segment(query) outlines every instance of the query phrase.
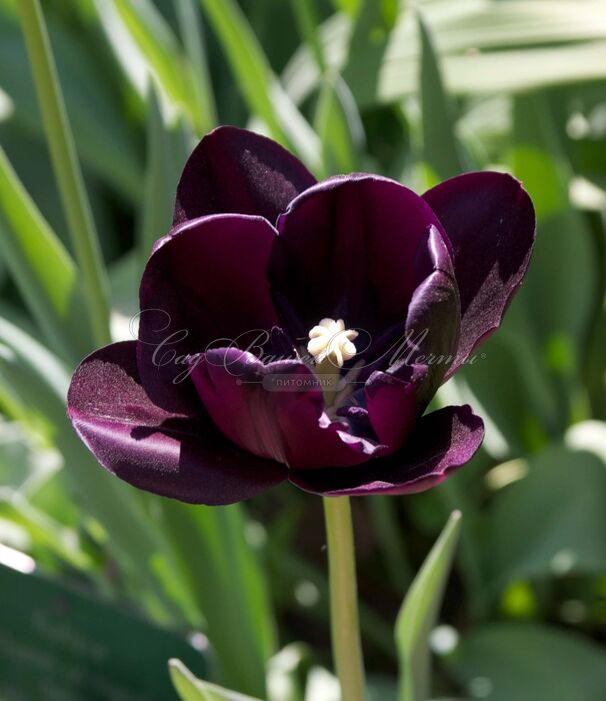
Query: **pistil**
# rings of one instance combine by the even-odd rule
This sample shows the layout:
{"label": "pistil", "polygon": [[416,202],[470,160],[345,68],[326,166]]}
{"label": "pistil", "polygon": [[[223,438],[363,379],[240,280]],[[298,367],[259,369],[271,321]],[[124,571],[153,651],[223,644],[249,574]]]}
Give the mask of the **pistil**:
{"label": "pistil", "polygon": [[358,335],[354,329],[346,329],[343,319],[334,320],[329,318],[325,318],[310,330],[307,348],[315,363],[314,370],[320,379],[325,400],[326,406],[330,407],[334,402],[336,395],[340,391],[341,369],[345,363],[356,355],[357,351],[353,342]]}

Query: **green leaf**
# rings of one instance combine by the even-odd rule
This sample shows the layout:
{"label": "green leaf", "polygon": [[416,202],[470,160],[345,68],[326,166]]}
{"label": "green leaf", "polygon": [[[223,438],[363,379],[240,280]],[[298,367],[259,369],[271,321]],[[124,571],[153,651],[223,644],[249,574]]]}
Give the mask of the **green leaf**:
{"label": "green leaf", "polygon": [[425,701],[429,696],[430,672],[430,653],[428,643],[429,634],[435,625],[457,544],[460,529],[461,513],[455,510],[451,515],[449,520],[418,573],[405,597],[396,622],[395,634],[400,663],[400,701]]}
{"label": "green leaf", "polygon": [[35,508],[19,495],[13,495],[10,501],[0,498],[0,514],[24,528],[33,543],[34,548],[33,552],[35,556],[37,547],[46,557],[50,552],[68,565],[77,569],[86,570],[90,568],[92,563],[91,559],[80,547],[77,534],[74,530],[65,527],[51,518],[43,511]]}
{"label": "green leaf", "polygon": [[167,124],[162,112],[158,97],[152,87],[149,95],[147,159],[143,203],[139,228],[139,239],[138,244],[141,261],[141,270],[149,257],[155,241],[165,235],[171,227],[176,187],[189,150],[189,139],[178,120],[172,125]]}
{"label": "green leaf", "polygon": [[174,561],[179,572],[205,617],[207,634],[216,653],[219,666],[224,678],[248,693],[264,695],[266,663],[275,651],[275,624],[270,608],[267,584],[255,553],[245,540],[245,524],[240,507],[235,505],[219,509],[199,506],[194,507],[172,500],[163,500],[159,506],[162,528],[172,544]]}
{"label": "green leaf", "polygon": [[[470,389],[473,396],[463,396],[463,401],[478,400],[488,418],[486,447],[494,457],[501,458],[543,448],[551,434],[558,434],[573,420],[584,418],[581,368],[596,299],[598,268],[594,236],[585,217],[571,205],[568,194],[571,180],[572,168],[563,150],[547,96],[541,93],[513,98],[513,141],[507,154],[514,173],[521,180],[533,199],[537,213],[537,239],[525,281],[506,314],[501,328],[482,348],[475,364],[464,367],[454,383]],[[554,276],[552,271],[566,269],[566,275]],[[545,290],[549,290],[549,304],[545,303]]]}
{"label": "green leaf", "polygon": [[122,611],[79,587],[73,587],[49,577],[47,572],[22,573],[0,565],[0,596],[2,600],[2,625],[0,629],[0,687],[3,700],[53,698],[73,701],[114,700],[174,701],[175,697],[166,666],[166,659],[176,654],[201,675],[206,674],[207,660],[190,646],[183,635],[156,626],[136,615]]}
{"label": "green leaf", "polygon": [[351,15],[355,15],[359,10],[361,4],[361,0],[333,0],[333,4],[335,7],[335,9],[345,12]]}
{"label": "green leaf", "polygon": [[380,548],[384,565],[394,587],[404,589],[412,580],[412,573],[408,555],[407,547],[401,527],[399,523],[397,506],[399,498],[380,495],[369,497],[366,501],[369,511],[369,515],[378,538],[378,547]]}
{"label": "green leaf", "polygon": [[421,39],[421,56],[419,78],[419,92],[421,100],[424,161],[438,177],[438,181],[454,176],[466,170],[472,170],[468,166],[455,131],[455,115],[454,106],[444,89],[439,62],[430,32],[420,12],[418,18],[418,26]]}
{"label": "green leaf", "polygon": [[190,672],[180,660],[172,658],[169,662],[169,669],[172,682],[182,701],[261,701],[252,697],[241,694],[198,679]]}
{"label": "green leaf", "polygon": [[397,12],[389,12],[388,3],[383,0],[361,0],[359,11],[355,14],[350,33],[348,24],[343,23],[348,29],[343,39],[344,44],[340,52],[334,53],[334,37],[322,48],[328,66],[334,70],[337,66],[332,63],[335,57],[342,57],[347,59],[338,65],[337,71],[341,72],[348,85],[353,85],[360,82],[359,72],[373,74],[378,71],[383,61],[387,43],[397,20]]}
{"label": "green leaf", "polygon": [[357,170],[365,140],[362,122],[354,100],[346,84],[340,76],[332,74],[326,76],[323,83],[315,113],[314,126],[322,145],[323,165],[323,173],[324,177],[339,173],[348,173]]}
{"label": "green leaf", "polygon": [[[597,290],[596,250],[592,233],[585,218],[571,206],[568,196],[572,174],[572,168],[564,153],[556,130],[549,103],[544,95],[518,96],[514,102],[514,143],[511,156],[514,174],[522,180],[533,200],[537,213],[537,241],[527,277],[520,293],[519,307],[528,318],[526,338],[535,345],[534,364],[541,363],[559,392],[564,424],[574,415],[575,392],[580,392],[580,360],[584,352]],[[566,275],[554,278],[553,270],[566,269]],[[544,292],[549,289],[550,304],[544,304]]]}
{"label": "green leaf", "polygon": [[321,44],[318,37],[317,28],[319,24],[316,11],[315,0],[291,0],[291,5],[301,39],[307,43],[314,55],[319,69],[323,72],[325,67]]}
{"label": "green leaf", "polygon": [[109,542],[124,571],[145,590],[147,600],[157,597],[157,605],[172,610],[174,605],[168,601],[151,572],[150,565],[158,555],[161,542],[159,534],[154,531],[143,513],[137,492],[103,470],[76,435],[66,416],[65,403],[69,377],[64,367],[53,354],[23,331],[5,319],[0,318],[0,405],[6,411],[16,406],[19,412],[18,418],[26,427],[57,448],[63,454],[65,475],[69,488],[73,490],[89,514],[98,520],[109,537]]}
{"label": "green leaf", "polygon": [[[606,23],[606,6],[597,0],[545,0],[541,2],[525,2],[518,0],[467,0],[454,3],[450,0],[435,0],[422,3],[421,8],[434,36],[443,67],[445,84],[450,94],[467,95],[506,92],[524,92],[538,87],[599,79],[606,76],[606,46],[602,40]],[[367,22],[360,26],[365,32],[361,41],[353,42],[349,63],[347,58],[352,29],[352,21],[343,15],[332,18],[320,30],[324,56],[328,67],[343,73],[360,107],[397,101],[416,91],[419,61],[421,50],[413,15],[407,9],[405,3],[394,29]],[[299,103],[309,96],[317,84],[319,76],[313,65],[314,59],[308,50],[302,49],[293,59],[284,74],[286,91]]]}
{"label": "green leaf", "polygon": [[564,420],[556,391],[541,362],[533,340],[534,332],[525,313],[525,308],[518,296],[508,310],[501,328],[483,345],[475,363],[465,366],[458,372],[451,385],[440,389],[443,398],[451,394],[446,403],[469,403],[480,407],[486,426],[486,435],[484,447],[493,458],[501,460],[528,451],[535,451],[544,447],[550,432],[559,430]]}
{"label": "green leaf", "polygon": [[203,27],[200,21],[199,12],[194,0],[178,0],[176,8],[181,33],[192,76],[190,83],[199,123],[201,134],[207,133],[218,125],[218,116],[207,58]]}
{"label": "green leaf", "polygon": [[244,14],[235,0],[201,0],[202,6],[216,33],[243,97],[252,113],[258,115],[266,124],[272,137],[283,144],[290,147],[314,170],[320,166],[320,145],[317,137],[305,119],[284,91],[273,72],[266,56]]}
{"label": "green leaf", "polygon": [[589,344],[587,361],[584,365],[585,381],[594,415],[606,421],[606,358],[603,351],[606,346],[606,296],[601,308],[598,313],[593,327]]}
{"label": "green leaf", "polygon": [[496,594],[509,583],[526,578],[546,578],[570,573],[583,574],[602,574],[606,569],[606,542],[595,534],[606,532],[606,514],[603,507],[603,495],[606,491],[606,454],[601,458],[587,449],[582,443],[576,442],[573,447],[554,445],[520,466],[527,475],[502,489],[494,496],[490,514],[487,518],[484,557],[492,580],[491,593]]}
{"label": "green leaf", "polygon": [[196,94],[192,84],[193,75],[192,68],[184,55],[181,47],[171,28],[155,5],[148,0],[114,0],[114,5],[124,23],[146,60],[150,70],[164,93],[177,107],[185,111],[197,131],[202,133],[206,125],[203,115],[198,109],[198,103],[193,98]]}
{"label": "green leaf", "polygon": [[[548,100],[541,94],[516,97],[514,104],[514,141],[511,156],[514,174],[521,179],[532,198],[537,213],[538,225],[537,243],[526,285],[529,289],[521,293],[527,297],[526,302],[533,310],[533,323],[546,334],[572,337],[576,342],[585,337],[597,287],[595,261],[591,232],[583,217],[570,205],[569,194],[572,169],[559,140]],[[546,290],[548,281],[551,301],[547,307],[532,297],[539,289]],[[554,268],[566,264],[566,278],[553,279],[552,272]],[[578,346],[574,351],[573,365],[579,351]]]}
{"label": "green leaf", "polygon": [[[90,50],[93,42],[97,48],[98,28],[94,23],[88,36],[79,25],[72,33],[66,23],[51,23],[49,30],[65,95],[66,107],[73,127],[77,150],[87,168],[103,179],[104,183],[122,196],[136,201],[140,194],[141,167],[135,142],[129,125],[122,112],[121,92],[129,95],[127,84],[117,82],[118,71],[109,70],[113,56],[108,52],[99,54]],[[0,7],[0,84],[11,100],[14,110],[13,121],[26,133],[36,138],[37,142],[45,136],[33,82],[24,78],[29,72],[28,59],[20,29],[15,17],[9,17]]]}
{"label": "green leaf", "polygon": [[86,301],[88,314],[84,321],[89,325],[92,337],[97,344],[102,345],[110,342],[108,292],[104,263],[98,237],[68,116],[44,17],[39,0],[22,0],[18,5],[21,22],[41,112],[44,120],[46,136],[60,196],[71,236],[75,257],[81,276],[83,295]]}
{"label": "green leaf", "polygon": [[606,656],[601,648],[578,635],[559,629],[538,624],[522,623],[500,623],[487,625],[475,629],[464,638],[449,661],[449,668],[457,680],[464,685],[471,698],[484,698],[490,701],[545,701],[601,701],[606,684]]}
{"label": "green leaf", "polygon": [[54,349],[66,360],[73,362],[88,350],[82,335],[80,322],[83,314],[75,264],[66,249],[45,220],[34,202],[29,196],[7,158],[4,151],[0,146],[0,239],[5,257],[13,278],[32,314]]}

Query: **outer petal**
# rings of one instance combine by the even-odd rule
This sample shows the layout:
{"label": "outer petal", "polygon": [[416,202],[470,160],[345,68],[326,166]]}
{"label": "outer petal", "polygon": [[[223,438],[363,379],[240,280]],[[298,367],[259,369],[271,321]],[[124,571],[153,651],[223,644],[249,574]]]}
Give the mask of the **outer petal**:
{"label": "outer petal", "polygon": [[494,172],[478,172],[458,176],[442,183],[429,191],[423,196],[441,221],[453,246],[455,271],[461,299],[461,334],[456,363],[449,370],[448,376],[472,353],[475,348],[499,326],[505,310],[523,280],[529,261],[535,237],[535,218],[532,202],[520,183],[511,176]]}
{"label": "outer petal", "polygon": [[177,189],[173,223],[177,224],[206,215],[221,213],[239,213],[263,216],[273,223],[293,198],[317,181],[300,161],[272,140],[249,131],[231,126],[223,126],[216,129],[203,138],[187,161]]}
{"label": "outer petal", "polygon": [[473,414],[471,408],[467,405],[459,407],[447,407],[422,417],[418,422],[409,440],[400,451],[390,456],[373,460],[362,466],[345,470],[308,470],[290,471],[289,480],[304,490],[314,493],[331,496],[350,495],[354,496],[374,494],[405,494],[426,490],[442,482],[450,472],[466,463],[474,454],[483,440],[484,429],[482,420]]}
{"label": "outer petal", "polygon": [[376,333],[404,319],[412,292],[418,284],[415,256],[429,226],[442,228],[436,216],[422,199],[410,190],[392,180],[364,174],[331,178],[309,189],[293,201],[278,223],[279,236],[273,251],[270,266],[270,276],[277,305],[285,320],[300,319],[303,325],[291,330],[295,336],[305,334],[323,317],[343,318],[348,326],[362,329],[374,338]]}
{"label": "outer petal", "polygon": [[86,358],[74,373],[68,395],[68,414],[78,434],[100,463],[109,471],[138,488],[191,503],[226,504],[243,500],[284,480],[287,474],[283,467],[274,462],[262,459],[240,450],[228,442],[205,415],[202,406],[198,416],[174,414],[161,409],[152,402],[143,389],[137,370],[135,340],[111,345],[101,349]]}
{"label": "outer petal", "polygon": [[167,409],[183,411],[183,390],[171,391],[173,383],[180,383],[187,368],[184,356],[203,353],[209,345],[221,339],[219,345],[224,346],[236,341],[240,347],[262,343],[277,321],[266,275],[267,263],[277,231],[263,218],[238,215],[216,215],[191,221],[174,231],[159,242],[145,269],[140,288],[140,318],[138,356],[141,379],[152,400]]}
{"label": "outer petal", "polygon": [[374,442],[348,434],[346,424],[330,420],[324,412],[324,402],[318,379],[301,361],[279,361],[265,365],[250,353],[231,349],[218,349],[206,353],[205,361],[199,364],[192,374],[192,378],[209,413],[215,423],[232,442],[256,454],[272,458],[293,468],[336,467],[340,468],[365,462],[378,448]]}

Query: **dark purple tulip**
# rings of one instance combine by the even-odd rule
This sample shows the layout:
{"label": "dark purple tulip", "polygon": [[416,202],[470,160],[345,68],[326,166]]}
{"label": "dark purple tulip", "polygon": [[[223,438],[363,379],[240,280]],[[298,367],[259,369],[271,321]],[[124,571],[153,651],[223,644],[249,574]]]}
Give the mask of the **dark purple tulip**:
{"label": "dark purple tulip", "polygon": [[526,270],[534,240],[535,221],[532,203],[519,182],[508,175],[492,172],[469,173],[444,182],[421,196],[387,178],[364,174],[334,177],[319,183],[296,158],[270,140],[239,128],[223,127],[206,136],[191,155],[178,186],[173,230],[157,243],[143,275],[140,290],[141,315],[138,340],[114,344],[90,354],[76,370],[68,393],[69,415],[79,435],[106,469],[139,488],[192,503],[226,504],[245,499],[286,479],[306,490],[322,495],[407,494],[432,487],[471,458],[483,440],[483,423],[468,406],[452,406],[423,415],[437,389],[497,327]]}

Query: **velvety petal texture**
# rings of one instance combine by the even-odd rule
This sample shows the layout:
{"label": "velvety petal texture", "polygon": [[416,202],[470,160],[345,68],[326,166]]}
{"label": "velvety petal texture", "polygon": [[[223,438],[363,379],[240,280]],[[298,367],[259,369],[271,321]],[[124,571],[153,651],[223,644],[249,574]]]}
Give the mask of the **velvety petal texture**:
{"label": "velvety petal texture", "polygon": [[415,268],[419,264],[419,243],[426,240],[430,224],[440,230],[441,224],[424,200],[407,188],[390,179],[364,174],[331,178],[309,189],[293,201],[278,223],[279,236],[273,249],[269,272],[278,309],[286,325],[296,320],[298,328],[292,330],[294,335],[305,333],[323,317],[344,318],[350,327],[360,328],[374,338],[378,332],[405,318],[410,297],[420,280]]}
{"label": "velvety petal texture", "polygon": [[174,215],[174,225],[206,215],[221,213],[238,213],[263,216],[274,224],[278,215],[286,209],[292,199],[317,181],[300,161],[272,140],[246,130],[230,126],[221,126],[205,136],[188,159],[178,186]]}
{"label": "velvety petal texture", "polygon": [[509,303],[522,282],[528,266],[535,238],[535,215],[531,199],[518,180],[509,175],[495,172],[478,172],[458,176],[442,183],[427,192],[423,197],[438,217],[452,245],[455,271],[461,302],[461,332],[457,360],[449,369],[449,376],[468,358],[483,340],[496,330]]}
{"label": "velvety petal texture", "polygon": [[298,360],[273,362],[265,365],[250,353],[233,349],[218,349],[206,353],[204,362],[198,365],[191,375],[202,400],[214,422],[233,442],[257,455],[274,459],[292,468],[347,467],[365,462],[380,448],[366,439],[349,434],[342,422],[330,420],[324,412],[324,401],[319,380],[307,366]]}
{"label": "velvety petal texture", "polygon": [[170,413],[160,408],[151,401],[141,384],[136,361],[136,343],[132,341],[113,344],[97,351],[86,358],[74,373],[68,395],[68,414],[77,432],[103,467],[132,485],[148,491],[187,502],[214,505],[241,501],[284,480],[288,474],[284,466],[239,449],[221,434],[200,406],[193,415]]}
{"label": "velvety petal texture", "polygon": [[178,187],[173,229],[155,245],[141,280],[138,340],[104,347],[85,359],[74,373],[68,396],[68,414],[78,434],[105,468],[136,487],[190,503],[227,504],[246,499],[287,479],[304,490],[323,495],[407,494],[435,486],[474,455],[483,440],[484,426],[468,405],[425,413],[438,388],[498,325],[528,266],[534,239],[534,214],[531,201],[519,182],[501,173],[470,173],[447,181],[420,196],[391,179],[363,173],[334,177],[319,183],[296,158],[268,138],[234,127],[221,127],[204,138],[189,157]]}
{"label": "velvety petal texture", "polygon": [[291,472],[289,478],[293,483],[307,491],[328,496],[387,494],[395,495],[419,492],[439,484],[455,469],[462,466],[472,458],[483,440],[484,428],[482,420],[474,414],[468,405],[460,407],[447,407],[427,415],[418,420],[413,433],[399,452],[357,468],[339,471],[333,470],[306,470]]}
{"label": "velvety petal texture", "polygon": [[185,387],[181,381],[187,369],[187,356],[203,353],[211,344],[224,346],[236,341],[241,347],[254,342],[272,329],[277,323],[266,272],[269,256],[277,233],[264,218],[239,215],[216,215],[191,221],[176,229],[157,244],[143,274],[140,289],[140,303],[138,355],[140,373],[153,400],[169,410],[182,410]]}

